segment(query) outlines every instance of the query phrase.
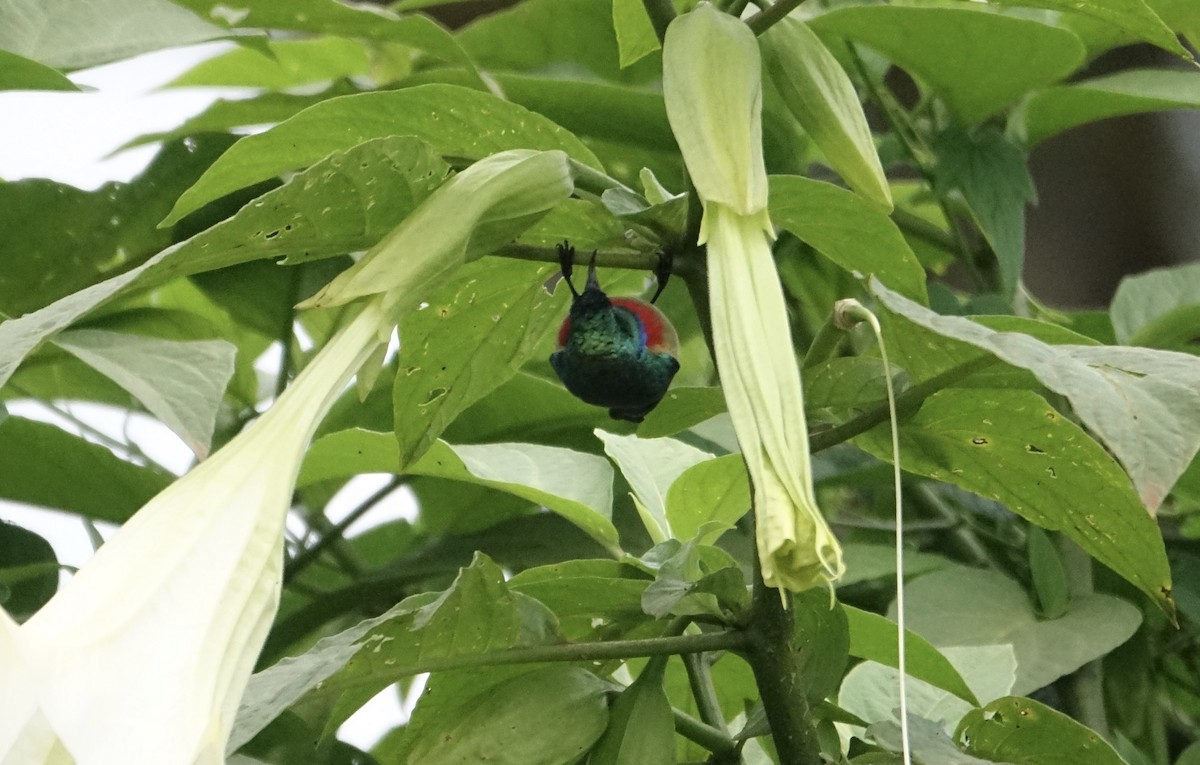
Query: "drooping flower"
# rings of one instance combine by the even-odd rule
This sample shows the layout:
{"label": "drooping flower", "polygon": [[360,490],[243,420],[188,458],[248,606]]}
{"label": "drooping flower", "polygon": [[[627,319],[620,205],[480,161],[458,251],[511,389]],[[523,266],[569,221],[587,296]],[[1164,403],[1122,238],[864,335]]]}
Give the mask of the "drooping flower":
{"label": "drooping flower", "polygon": [[167,765],[220,765],[241,695],[275,614],[281,585],[283,526],[304,451],[320,419],[376,345],[386,318],[378,299],[371,302],[329,342],[265,414],[214,455],[148,502],[45,606],[19,627],[0,612],[0,761],[6,765],[44,764],[111,765],[139,762]]}
{"label": "drooping flower", "polygon": [[706,244],[714,349],[725,398],[754,489],[757,546],[764,581],[771,586],[797,591],[836,580],[844,572],[840,547],[816,505],[801,386],[782,290],[769,247],[774,235],[767,209],[767,181],[761,146],[761,66],[757,42],[745,24],[705,4],[671,22],[664,45],[664,92],[669,120],[704,209],[699,243]]}

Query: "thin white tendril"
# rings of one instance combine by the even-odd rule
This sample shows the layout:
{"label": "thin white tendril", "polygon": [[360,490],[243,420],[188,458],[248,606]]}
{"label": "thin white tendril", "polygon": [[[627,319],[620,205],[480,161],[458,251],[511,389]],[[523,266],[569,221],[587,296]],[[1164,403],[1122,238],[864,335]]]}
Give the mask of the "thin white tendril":
{"label": "thin white tendril", "polygon": [[906,626],[903,570],[903,511],[898,429],[894,390],[890,367],[880,325],[875,315],[855,300],[839,301],[834,314],[841,313],[845,318],[868,323],[872,330],[878,343],[884,370],[889,412],[893,460],[893,474],[895,497],[895,548],[898,670],[899,676],[899,709],[903,765],[911,765],[906,685],[907,678],[906,663]]}

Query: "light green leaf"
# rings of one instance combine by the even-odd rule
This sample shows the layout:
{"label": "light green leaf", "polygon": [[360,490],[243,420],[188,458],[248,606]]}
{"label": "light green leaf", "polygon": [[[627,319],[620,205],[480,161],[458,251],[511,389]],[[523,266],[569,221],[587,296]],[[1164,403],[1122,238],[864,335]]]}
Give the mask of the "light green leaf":
{"label": "light green leaf", "polygon": [[674,439],[666,438],[644,439],[634,435],[624,436],[597,429],[594,434],[603,442],[605,451],[616,463],[633,490],[639,512],[652,540],[658,543],[674,536],[667,515],[667,498],[670,487],[685,470],[704,461],[712,459],[713,455]]}
{"label": "light green leaf", "polygon": [[1190,0],[1146,0],[1146,4],[1165,22],[1170,29],[1178,31],[1195,46],[1200,42],[1200,6]]}
{"label": "light green leaf", "polygon": [[917,6],[885,5],[840,7],[810,20],[810,27],[825,39],[843,37],[872,47],[933,88],[965,124],[975,124],[1006,107],[1033,88],[1059,81],[1083,63],[1085,52],[1081,41],[1068,30],[1025,16],[1008,15],[992,7],[978,3],[930,1]]}
{"label": "light green leaf", "polygon": [[643,438],[653,438],[673,435],[709,419],[726,411],[724,396],[720,387],[674,387],[669,389],[662,402],[648,414],[637,430]]}
{"label": "light green leaf", "polygon": [[955,738],[961,742],[968,753],[985,757],[989,763],[1001,759],[1014,765],[1074,765],[1083,761],[1093,765],[1126,765],[1124,761],[1100,735],[1064,714],[1032,699],[1011,697],[997,700],[967,714],[955,732]]}
{"label": "light green leaf", "polygon": [[956,567],[927,574],[909,583],[906,593],[907,620],[910,628],[938,646],[971,646],[1011,644],[1017,659],[1017,677],[1012,693],[1028,694],[1108,653],[1131,637],[1142,621],[1140,610],[1128,603],[1111,595],[1095,594],[1072,600],[1065,614],[1057,619],[1041,620],[1031,607],[1029,598],[1019,584],[996,572]]}
{"label": "light green leaf", "polygon": [[[898,640],[896,624],[883,616],[843,604],[843,608],[848,621],[850,640],[849,655],[895,668],[898,663]],[[974,693],[952,663],[920,635],[909,629],[906,633],[906,668],[909,675],[945,690],[972,704],[978,703]]]}
{"label": "light green leaf", "polygon": [[[888,309],[938,334],[984,349],[1006,362],[1029,370],[1047,387],[1067,397],[1079,419],[1109,447],[1129,473],[1145,505],[1153,511],[1200,448],[1200,360],[1183,354],[1134,348],[1075,345],[1052,345],[1016,332],[996,332],[961,317],[940,316],[873,282],[871,288]],[[1147,586],[1156,588],[1163,582],[1143,582]]]}
{"label": "light green leaf", "polygon": [[169,0],[91,0],[83,4],[69,0],[6,0],[0,7],[0,48],[58,69],[79,69],[131,57],[149,51],[207,41],[225,36],[224,29],[208,23]]}
{"label": "light green leaf", "polygon": [[[406,473],[451,479],[489,487],[527,499],[558,513],[610,548],[616,548],[617,533],[611,522],[612,490],[612,467],[604,458],[567,449],[533,444],[507,443],[476,445],[451,445],[438,440],[414,463],[403,468]],[[327,435],[318,439],[308,452],[298,480],[300,486],[368,472],[399,473],[402,468],[397,443],[390,433],[351,429]]]}
{"label": "light green leaf", "polygon": [[1194,338],[1200,333],[1200,265],[1193,264],[1153,270],[1122,279],[1110,305],[1109,312],[1117,342],[1121,344],[1189,351],[1195,348]]}
{"label": "light green leaf", "polygon": [[448,171],[448,166],[432,155],[423,143],[410,137],[392,137],[362,144],[344,153],[336,153],[251,203],[232,217],[172,248],[168,248],[136,268],[70,294],[37,311],[0,323],[0,385],[4,384],[27,355],[42,342],[107,301],[128,290],[164,284],[174,278],[264,258],[289,255],[293,261],[341,254],[372,246],[436,187]]}
{"label": "light green leaf", "polygon": [[168,83],[164,87],[226,86],[233,87],[257,87],[278,90],[365,73],[370,65],[368,50],[361,43],[337,37],[323,37],[307,40],[282,40],[267,43],[271,56],[257,49],[237,48],[216,57],[207,59]]}
{"label": "light green leaf", "polygon": [[[895,551],[892,545],[861,543],[847,543],[843,548],[846,572],[842,579],[838,581],[837,586],[844,587],[859,583],[883,579],[894,579],[896,570],[895,561]],[[904,570],[906,579],[951,565],[951,561],[938,555],[910,550],[904,550]]]}
{"label": "light green leaf", "polygon": [[808,26],[796,19],[784,18],[759,38],[766,70],[792,114],[820,149],[826,160],[851,188],[885,211],[893,209],[890,189],[862,108],[852,82],[835,58]]}
{"label": "light green leaf", "polygon": [[1001,0],[999,5],[1044,9],[1069,13],[1077,13],[1108,24],[1132,35],[1135,39],[1150,43],[1186,59],[1190,59],[1191,55],[1179,42],[1176,35],[1144,0]]}
{"label": "light green leaf", "polygon": [[661,48],[654,28],[648,16],[641,0],[612,0],[612,19],[620,55],[620,64],[622,68],[629,66],[649,54]]}
{"label": "light green leaf", "polygon": [[[920,717],[910,716],[909,720],[911,749],[914,761],[926,765],[1014,765],[1014,764],[981,759],[961,752],[938,723]],[[897,723],[888,721],[869,726],[867,734],[888,751],[901,752],[903,744],[901,730]]]}
{"label": "light green leaf", "polygon": [[399,373],[393,386],[393,409],[402,465],[418,457],[464,410],[513,377],[557,325],[563,311],[562,296],[552,296],[542,287],[554,268],[500,259],[487,259],[463,266],[454,280],[423,300],[423,307],[406,315],[400,323]]}
{"label": "light green leaf", "polygon": [[330,0],[289,0],[285,4],[270,0],[238,0],[234,6],[220,0],[175,0],[178,4],[190,8],[199,15],[223,26],[244,29],[288,30],[396,42],[425,51],[452,64],[463,64],[473,68],[473,64],[452,35],[427,16],[418,14],[399,16],[383,8],[364,3],[351,4]]}
{"label": "light green leaf", "polygon": [[599,169],[599,161],[577,138],[545,118],[489,94],[457,86],[431,84],[398,91],[364,93],[325,100],[305,110],[264,133],[243,138],[210,167],[200,180],[180,197],[162,225],[169,225],[206,203],[238,189],[314,163],[335,152],[344,151],[373,138],[411,134],[428,143],[438,154],[477,159],[509,149],[563,150],[574,159]]}
{"label": "light green leaf", "polygon": [[[1063,531],[1087,552],[1141,589],[1161,606],[1169,609],[1170,576],[1160,530],[1136,497],[1124,473],[1111,457],[1078,426],[1055,411],[1039,395],[1026,391],[989,389],[945,389],[928,398],[916,415],[900,423],[901,462],[905,470],[956,485],[1007,505],[1013,512],[1046,529]],[[886,428],[878,428],[856,442],[879,458],[890,460],[890,437]]]}
{"label": "light green leaf", "polygon": [[201,460],[207,457],[216,420],[226,387],[234,371],[235,347],[224,341],[176,341],[91,329],[79,329],[61,333],[55,340],[56,344],[111,379],[131,394],[152,414],[174,431]]}
{"label": "light green leaf", "polygon": [[1069,603],[1069,585],[1062,558],[1049,535],[1038,526],[1030,526],[1027,532],[1027,548],[1031,576],[1042,616],[1052,619],[1060,618],[1067,610]]}
{"label": "light green leaf", "polygon": [[521,443],[452,446],[439,441],[407,469],[411,473],[466,481],[495,488],[532,501],[560,514],[610,548],[617,543],[617,533],[611,522],[612,502],[612,468],[604,458],[560,448]]}
{"label": "light green leaf", "polygon": [[[873,662],[863,662],[847,673],[838,693],[838,706],[868,722],[898,721],[899,692],[899,677],[896,669]],[[942,653],[958,671],[982,704],[1011,693],[1016,674],[1017,661],[1011,644],[942,648]],[[915,678],[909,678],[906,691],[909,714],[930,720],[941,721],[949,731],[975,706],[942,689]]]}
{"label": "light green leaf", "polygon": [[78,87],[64,75],[55,69],[28,58],[0,49],[0,90],[79,91]]}
{"label": "light green leaf", "polygon": [[770,209],[773,222],[789,231],[857,278],[862,279],[872,274],[909,298],[928,303],[924,270],[896,225],[875,207],[854,194],[830,184],[798,176],[771,176],[770,181]]}
{"label": "light green leaf", "polygon": [[1014,115],[1010,130],[1031,147],[1052,136],[1077,126],[1117,116],[1177,109],[1200,109],[1200,73],[1191,71],[1136,69],[1035,91]]}
{"label": "light green leaf", "polygon": [[0,497],[9,500],[76,513],[92,519],[122,523],[173,480],[174,476],[120,459],[108,448],[88,442],[51,425],[13,416],[0,420]]}
{"label": "light green leaf", "polygon": [[675,734],[672,707],[663,686],[664,673],[668,656],[651,659],[633,683],[622,691],[611,705],[608,728],[596,743],[588,758],[589,765],[675,765]]}
{"label": "light green leaf", "polygon": [[939,193],[946,195],[956,190],[962,194],[998,260],[1001,290],[1005,297],[1012,295],[1021,276],[1025,246],[1025,205],[1036,201],[1036,191],[1026,165],[1026,154],[997,130],[983,129],[972,133],[953,129],[938,136],[933,147],[937,160],[934,183]]}
{"label": "light green leaf", "polygon": [[674,537],[683,541],[694,540],[698,544],[712,544],[726,531],[733,528],[737,521],[751,509],[750,485],[741,454],[731,454],[695,464],[683,471],[671,484],[667,492],[665,510],[667,525]]}

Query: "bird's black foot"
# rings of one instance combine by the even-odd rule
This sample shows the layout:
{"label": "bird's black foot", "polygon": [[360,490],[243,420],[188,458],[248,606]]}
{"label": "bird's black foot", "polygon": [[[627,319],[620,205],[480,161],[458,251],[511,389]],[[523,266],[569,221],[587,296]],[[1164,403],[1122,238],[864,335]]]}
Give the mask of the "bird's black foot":
{"label": "bird's black foot", "polygon": [[575,248],[565,239],[561,244],[557,244],[556,248],[559,260],[560,270],[562,275],[574,297],[578,297],[580,293],[576,289],[573,284],[572,280],[574,260],[576,252]]}
{"label": "bird's black foot", "polygon": [[655,267],[654,272],[657,283],[657,289],[650,301],[653,304],[663,291],[671,275],[673,264],[673,253],[666,249],[658,252],[658,261]]}

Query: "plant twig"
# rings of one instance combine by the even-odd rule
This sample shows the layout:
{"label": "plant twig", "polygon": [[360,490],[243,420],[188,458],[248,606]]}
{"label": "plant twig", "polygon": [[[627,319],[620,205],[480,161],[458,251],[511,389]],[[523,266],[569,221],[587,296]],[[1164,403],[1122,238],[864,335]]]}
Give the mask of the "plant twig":
{"label": "plant twig", "polygon": [[714,754],[714,763],[728,762],[732,763],[741,761],[736,744],[731,737],[719,730],[677,709],[673,708],[674,723],[676,732],[703,747]]}
{"label": "plant twig", "polygon": [[[629,250],[601,250],[596,252],[596,265],[602,268],[621,268],[635,270],[654,271],[659,262],[657,254],[640,252]],[[494,252],[494,256],[537,262],[560,263],[557,248],[515,243],[504,246]],[[588,266],[591,256],[591,252],[577,251],[575,257],[575,266]]]}
{"label": "plant twig", "polygon": [[331,545],[341,540],[347,528],[391,493],[402,483],[401,476],[395,476],[385,485],[367,498],[349,513],[341,521],[330,528],[313,544],[297,553],[286,566],[283,575],[283,583],[287,584],[312,563]]}
{"label": "plant twig", "polygon": [[664,41],[667,28],[676,15],[676,11],[671,0],[643,0],[643,4],[654,28],[660,43]]}
{"label": "plant twig", "polygon": [[719,734],[728,744],[728,748],[723,751],[709,748],[714,754],[713,765],[740,765],[741,759],[736,746],[729,736],[725,723],[724,714],[721,708],[712,679],[708,657],[704,654],[684,654],[682,658],[700,717],[705,727]]}
{"label": "plant twig", "polygon": [[756,35],[760,35],[784,18],[793,10],[802,4],[805,0],[778,0],[774,4],[747,19],[746,23]]}
{"label": "plant twig", "polygon": [[[997,362],[995,357],[985,353],[976,358],[958,365],[903,392],[896,397],[897,416],[902,416],[915,410],[929,396]],[[809,441],[811,452],[817,452],[847,441],[888,420],[889,412],[887,405],[883,405],[828,430],[811,435]]]}

